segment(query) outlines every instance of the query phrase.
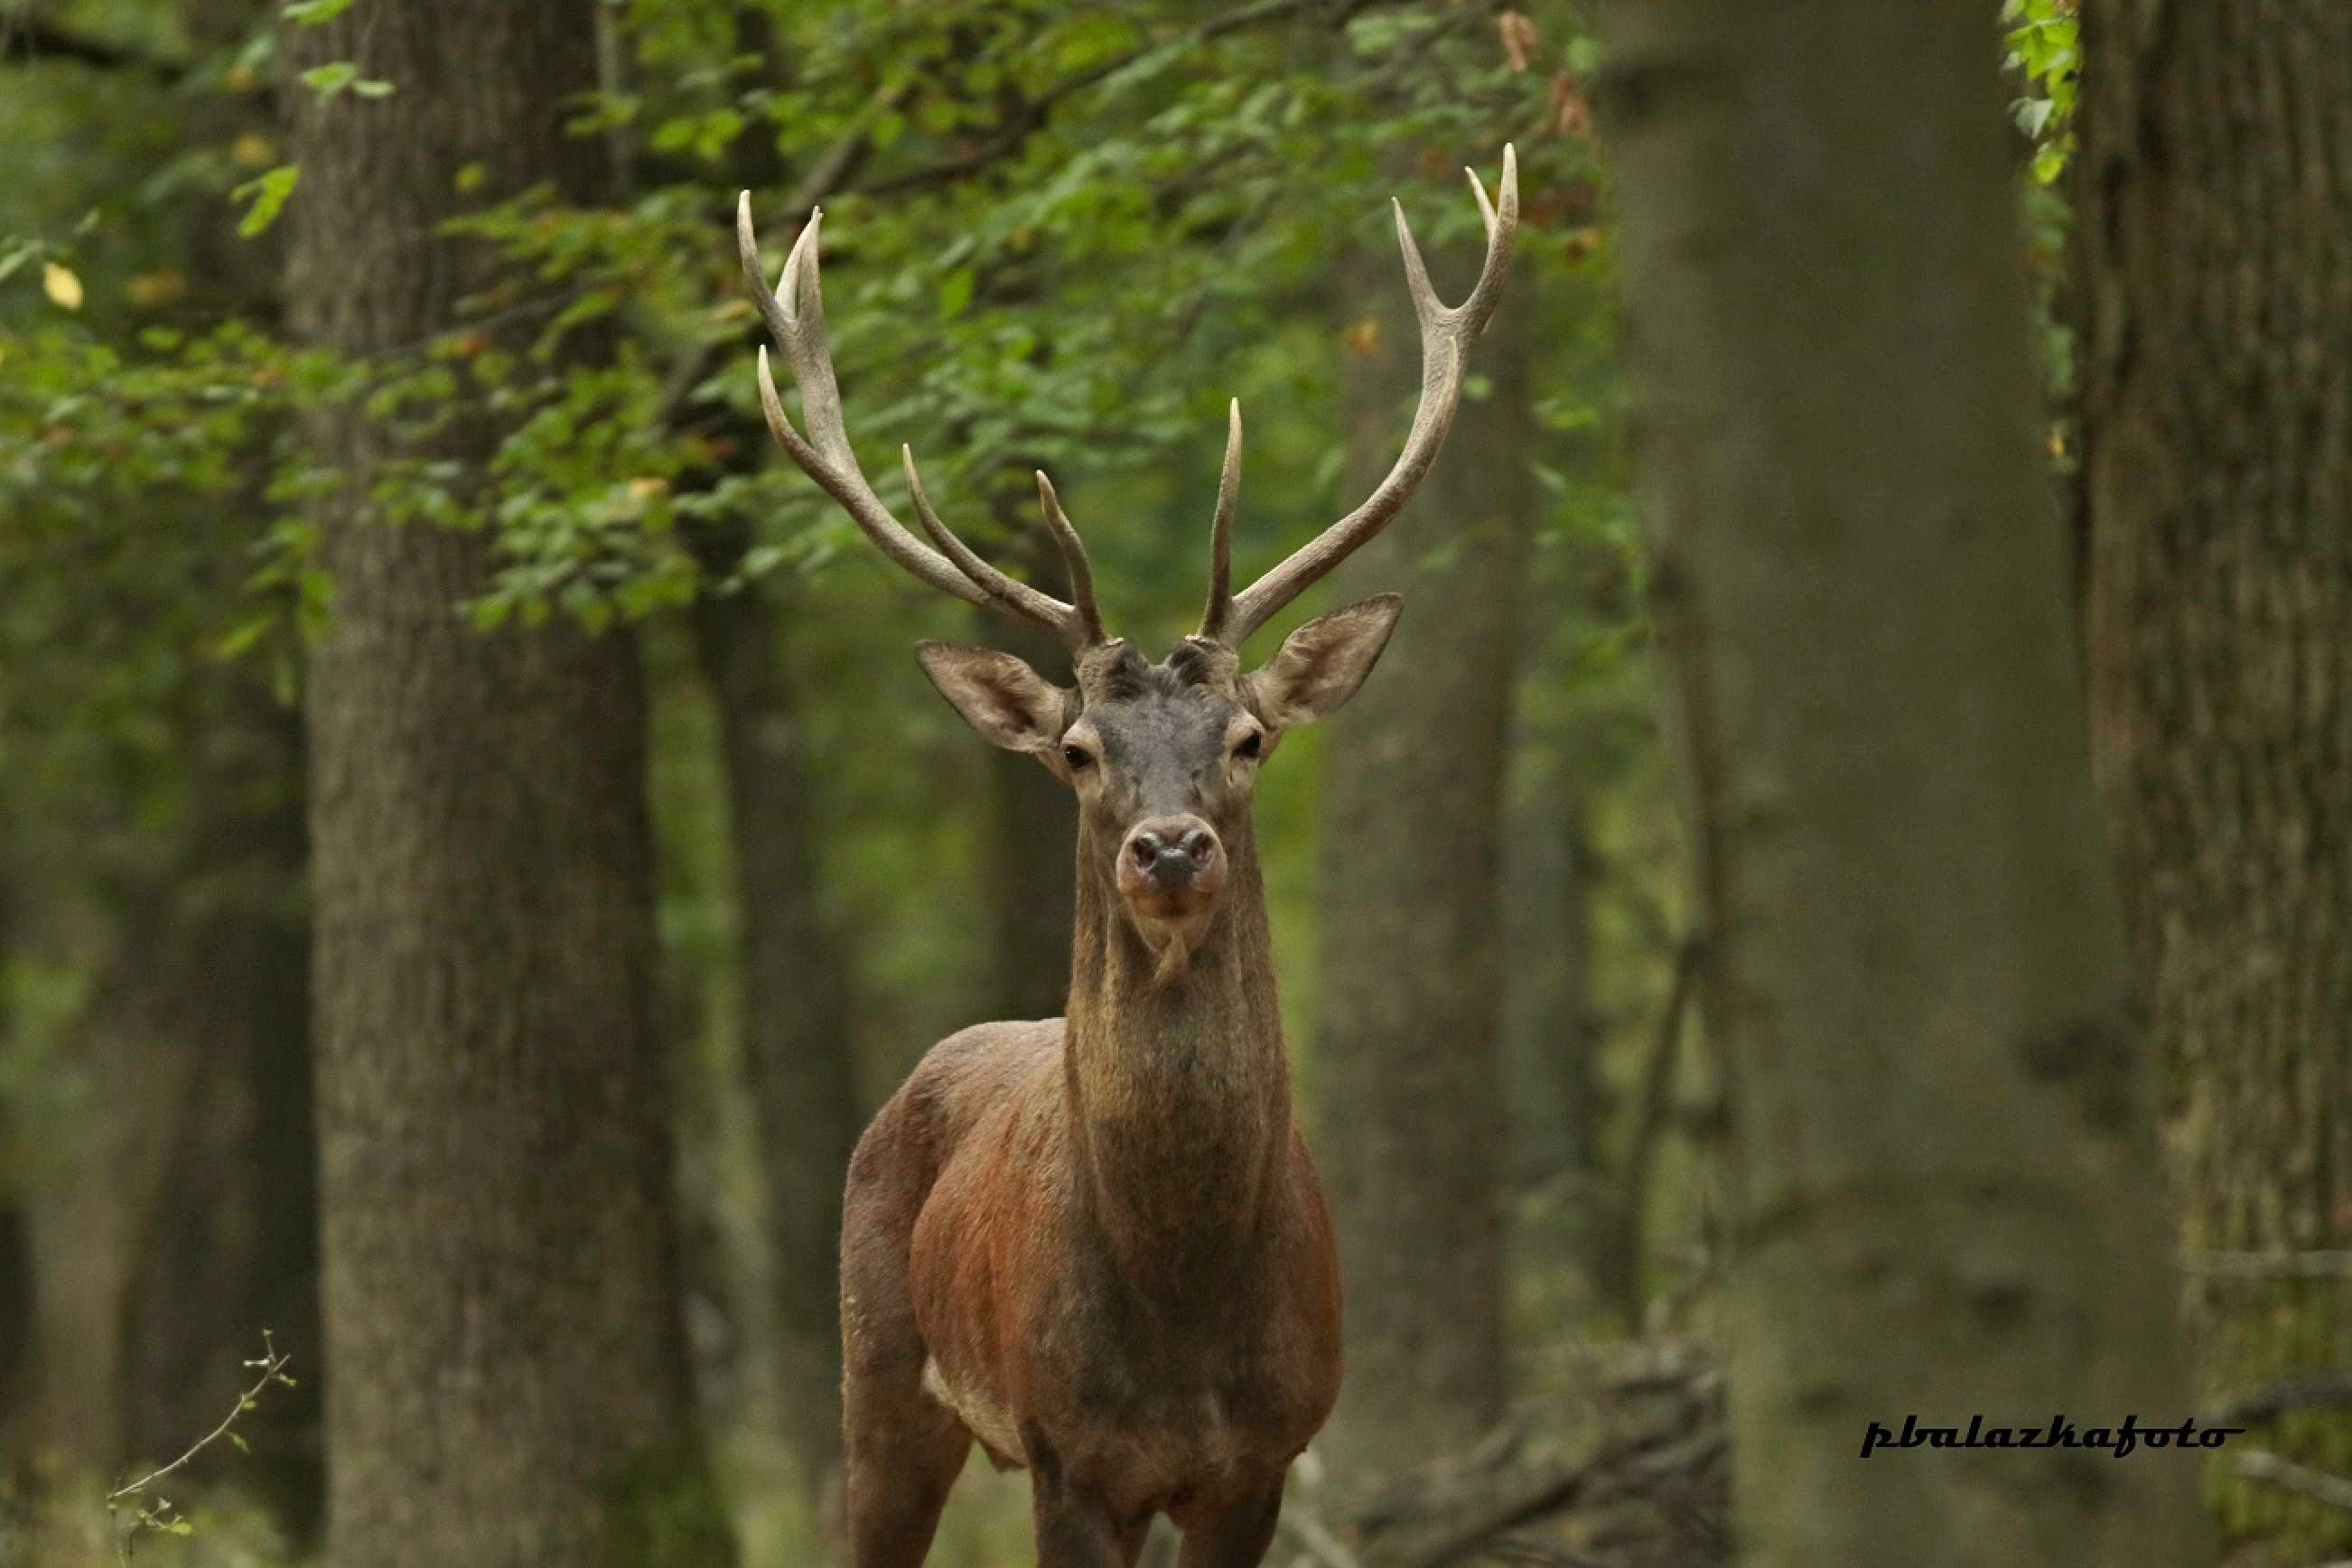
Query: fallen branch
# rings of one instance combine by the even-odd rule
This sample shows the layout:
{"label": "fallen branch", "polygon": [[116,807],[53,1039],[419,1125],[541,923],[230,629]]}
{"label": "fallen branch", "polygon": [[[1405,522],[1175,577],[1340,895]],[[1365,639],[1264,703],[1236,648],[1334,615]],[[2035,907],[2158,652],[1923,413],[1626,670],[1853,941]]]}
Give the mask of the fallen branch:
{"label": "fallen branch", "polygon": [[2242,1451],[2235,1457],[2234,1468],[2239,1477],[2263,1482],[2342,1510],[2352,1510],[2352,1481],[2305,1467],[2264,1450]]}
{"label": "fallen branch", "polygon": [[2199,1421],[2213,1426],[2251,1426],[2294,1410],[2352,1405],[2352,1373],[2333,1372],[2287,1381],[2265,1389],[2225,1396],[2213,1402],[2199,1413]]}
{"label": "fallen branch", "polygon": [[2178,1265],[2185,1272],[2198,1277],[2249,1279],[2352,1278],[2352,1250],[2291,1252],[2212,1251],[2182,1253]]}
{"label": "fallen branch", "polygon": [[1292,1534],[1307,1554],[1325,1568],[1363,1568],[1360,1559],[1335,1535],[1312,1507],[1295,1498],[1286,1502],[1278,1520],[1279,1527]]}
{"label": "fallen branch", "polygon": [[1507,1420],[1472,1448],[1391,1479],[1351,1513],[1345,1534],[1368,1561],[1397,1568],[1444,1568],[1475,1559],[1570,1566],[1606,1562],[1613,1568],[1654,1568],[1728,1562],[1731,1552],[1724,1512],[1726,1437],[1719,1368],[1712,1355],[1667,1342],[1638,1350],[1614,1368],[1596,1369],[1591,1412],[1554,1435],[1569,1446],[1555,1448],[1543,1436],[1556,1426],[1538,1410]]}

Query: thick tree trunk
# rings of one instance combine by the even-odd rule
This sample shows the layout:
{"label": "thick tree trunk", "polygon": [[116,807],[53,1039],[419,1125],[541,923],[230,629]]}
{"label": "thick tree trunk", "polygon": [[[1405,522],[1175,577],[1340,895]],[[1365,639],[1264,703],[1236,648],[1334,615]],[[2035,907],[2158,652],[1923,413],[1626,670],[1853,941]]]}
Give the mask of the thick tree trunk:
{"label": "thick tree trunk", "polygon": [[[2090,539],[2085,635],[2097,760],[2138,958],[2171,1075],[2171,1167],[2188,1249],[2265,1252],[2352,1248],[2352,8],[2252,0],[2149,8],[2107,3],[2085,6],[2077,258],[2084,331],[2084,485]],[[2191,1311],[2209,1393],[2236,1393],[2352,1361],[2352,1283],[2277,1279],[2203,1281]],[[2304,1556],[2340,1556],[2352,1543],[2352,1513],[2241,1482],[2224,1492],[2224,1521],[2239,1533],[2289,1536]],[[2305,1464],[2352,1475],[2352,1411],[2302,1413],[2258,1437]]]}
{"label": "thick tree trunk", "polygon": [[[1504,1276],[1505,1125],[1500,1058],[1499,822],[1519,647],[1519,606],[1538,501],[1528,453],[1532,425],[1523,294],[1492,326],[1478,355],[1489,395],[1462,407],[1445,456],[1415,502],[1346,570],[1345,591],[1402,590],[1408,606],[1384,660],[1327,740],[1318,895],[1320,953],[1314,1084],[1347,1285],[1348,1378],[1328,1444],[1355,1481],[1468,1446],[1500,1413],[1507,1385]],[[1381,302],[1348,336],[1346,488],[1366,494],[1392,462],[1417,376],[1417,339],[1392,249],[1359,251],[1342,264],[1347,297]]]}
{"label": "thick tree trunk", "polygon": [[782,666],[781,619],[769,598],[754,587],[698,602],[694,620],[701,664],[718,714],[732,835],[743,1050],[765,1181],[786,1435],[801,1462],[811,1503],[820,1502],[839,1463],[841,1440],[838,1257],[843,1186],[858,1125],[847,960],[823,909],[812,847],[814,805],[804,740]]}
{"label": "thick tree trunk", "polygon": [[2013,182],[1988,7],[1972,0],[1812,0],[1791,10],[1730,0],[1622,0],[1609,8],[1602,109],[1618,163],[1654,611],[1669,665],[1707,935],[1702,996],[1734,1104],[1729,1330],[1738,1529],[1750,1563],[2172,1563],[2197,1561],[2192,1479],[2177,1454],[1917,1449],[1855,1466],[1866,1422],[1957,1424],[2178,1422],[2189,1412],[2179,1374],[2143,1041],[2084,749],[2057,531],[2043,475]]}
{"label": "thick tree trunk", "polygon": [[[650,1023],[654,940],[640,667],[627,637],[587,637],[569,625],[475,636],[453,608],[482,585],[487,543],[480,532],[369,523],[351,510],[361,484],[404,449],[349,405],[313,415],[310,440],[352,476],[352,488],[320,508],[334,614],[311,682],[318,1079],[328,1392],[330,1558],[341,1568],[457,1563],[551,1565],[721,1561],[730,1553],[695,1441],[679,1313],[663,1069]],[[602,146],[562,134],[574,96],[594,85],[594,17],[590,4],[372,0],[325,26],[286,32],[294,153],[302,167],[289,279],[293,322],[304,339],[351,355],[404,353],[458,322],[457,304],[497,276],[485,250],[437,232],[462,203],[495,200],[545,180],[576,200],[597,186]],[[320,98],[291,74],[338,58],[395,84],[390,96]],[[477,466],[498,437],[488,418],[467,413],[429,455]],[[468,164],[482,174],[473,195],[458,192]]]}

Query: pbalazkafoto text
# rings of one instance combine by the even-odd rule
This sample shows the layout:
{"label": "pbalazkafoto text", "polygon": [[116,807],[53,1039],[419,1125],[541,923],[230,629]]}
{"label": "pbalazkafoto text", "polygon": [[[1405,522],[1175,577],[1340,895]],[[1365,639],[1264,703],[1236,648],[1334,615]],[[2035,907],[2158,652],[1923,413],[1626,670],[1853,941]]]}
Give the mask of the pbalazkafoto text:
{"label": "pbalazkafoto text", "polygon": [[2080,1428],[2062,1416],[2053,1415],[2047,1425],[2029,1426],[1987,1426],[1981,1415],[1973,1415],[1966,1427],[1921,1425],[1916,1415],[1906,1415],[1899,1434],[1884,1422],[1868,1422],[1859,1454],[1865,1460],[1880,1448],[2072,1448],[2109,1451],[2119,1459],[2144,1447],[2149,1449],[2181,1447],[2219,1448],[2228,1437],[2245,1432],[2245,1427],[2200,1426],[2188,1418],[2172,1426],[2144,1426],[2137,1415],[2126,1415],[2119,1426]]}

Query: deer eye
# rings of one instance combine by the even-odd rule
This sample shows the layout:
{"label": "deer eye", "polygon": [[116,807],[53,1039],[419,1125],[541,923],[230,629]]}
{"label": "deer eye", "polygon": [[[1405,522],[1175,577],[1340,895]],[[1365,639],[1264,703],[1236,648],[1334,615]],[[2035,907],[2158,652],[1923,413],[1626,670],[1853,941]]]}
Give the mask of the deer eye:
{"label": "deer eye", "polygon": [[1262,752],[1263,731],[1252,731],[1234,746],[1234,754],[1238,757],[1254,760],[1259,757]]}
{"label": "deer eye", "polygon": [[1062,747],[1062,756],[1067,766],[1075,772],[1082,770],[1090,765],[1093,760],[1091,754],[1083,747],[1073,744]]}

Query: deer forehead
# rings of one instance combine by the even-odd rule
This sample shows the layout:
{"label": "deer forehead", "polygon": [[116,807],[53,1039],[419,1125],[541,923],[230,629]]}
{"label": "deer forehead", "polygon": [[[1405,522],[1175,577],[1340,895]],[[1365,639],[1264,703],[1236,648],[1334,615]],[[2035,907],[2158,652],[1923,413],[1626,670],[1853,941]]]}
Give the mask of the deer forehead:
{"label": "deer forehead", "polygon": [[1106,761],[1116,769],[1136,770],[1164,766],[1188,772],[1222,759],[1226,733],[1237,710],[1232,700],[1208,691],[1195,690],[1156,692],[1117,700],[1098,709],[1090,708],[1081,720],[1098,738]]}

